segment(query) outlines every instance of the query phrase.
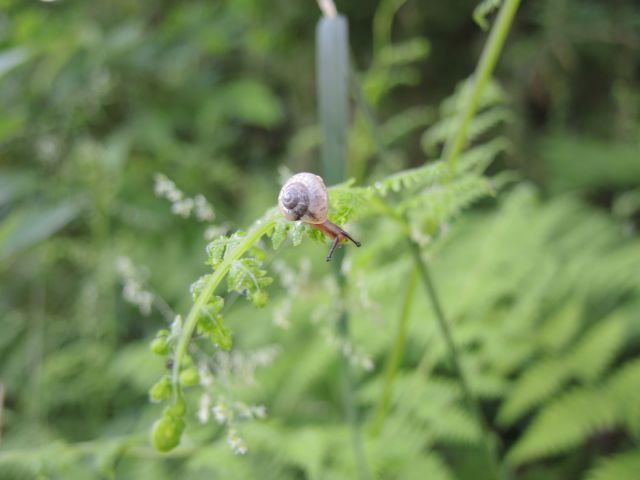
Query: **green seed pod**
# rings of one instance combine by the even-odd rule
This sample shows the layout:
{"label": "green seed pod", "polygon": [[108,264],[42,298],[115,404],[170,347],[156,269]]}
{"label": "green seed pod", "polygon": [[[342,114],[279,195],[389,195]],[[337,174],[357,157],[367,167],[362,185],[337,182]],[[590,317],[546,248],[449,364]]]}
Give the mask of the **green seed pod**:
{"label": "green seed pod", "polygon": [[181,385],[185,387],[189,387],[197,385],[199,379],[197,371],[193,366],[184,370],[180,373],[179,380]]}
{"label": "green seed pod", "polygon": [[168,416],[164,416],[161,420],[156,421],[152,429],[151,438],[152,445],[158,450],[162,452],[167,452],[176,447],[179,443],[181,435],[185,425],[183,420]]}
{"label": "green seed pod", "polygon": [[160,355],[166,355],[169,351],[169,345],[166,338],[162,337],[157,337],[151,342],[150,346],[150,350],[154,353]]}
{"label": "green seed pod", "polygon": [[268,301],[268,297],[267,293],[262,290],[258,290],[252,295],[251,299],[255,307],[260,308],[264,307],[267,303]]}
{"label": "green seed pod", "polygon": [[175,403],[169,406],[164,410],[163,415],[167,417],[172,417],[178,419],[182,419],[186,413],[186,404],[181,394],[180,393]]}
{"label": "green seed pod", "polygon": [[153,385],[149,391],[149,395],[151,402],[158,403],[171,396],[172,390],[171,379],[167,376],[163,376],[157,383]]}

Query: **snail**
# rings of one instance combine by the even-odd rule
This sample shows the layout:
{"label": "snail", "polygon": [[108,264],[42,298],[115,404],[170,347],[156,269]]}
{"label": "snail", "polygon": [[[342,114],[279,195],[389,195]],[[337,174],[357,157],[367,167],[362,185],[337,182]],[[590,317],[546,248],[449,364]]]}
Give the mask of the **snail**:
{"label": "snail", "polygon": [[327,219],[328,207],[328,195],[326,187],[322,178],[314,174],[304,172],[292,176],[284,185],[279,193],[278,202],[279,209],[288,220],[295,221],[301,220],[322,232],[334,240],[325,261],[330,261],[335,250],[340,243],[348,239],[358,247],[362,245],[341,228]]}

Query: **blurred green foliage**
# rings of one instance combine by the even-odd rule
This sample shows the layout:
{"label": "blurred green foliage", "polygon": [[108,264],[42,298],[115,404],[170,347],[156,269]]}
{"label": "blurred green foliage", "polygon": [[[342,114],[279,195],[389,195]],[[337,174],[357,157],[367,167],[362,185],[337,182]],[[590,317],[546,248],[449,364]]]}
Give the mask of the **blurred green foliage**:
{"label": "blurred green foliage", "polygon": [[[229,2],[35,2],[0,0],[0,467],[1,479],[176,478],[357,478],[342,402],[337,358],[347,350],[352,361],[366,456],[374,478],[481,478],[480,428],[466,408],[427,299],[418,289],[406,314],[406,343],[393,386],[389,411],[377,436],[370,433],[371,421],[384,388],[384,366],[391,353],[413,266],[397,224],[370,211],[359,190],[348,187],[334,191],[332,208],[340,221],[350,217],[363,249],[350,249],[346,260],[351,343],[341,344],[332,332],[339,302],[319,245],[303,241],[304,227],[282,227],[279,251],[253,251],[276,281],[265,289],[272,300],[260,311],[228,294],[224,302],[225,325],[213,322],[205,332],[229,353],[197,339],[217,369],[211,384],[222,393],[205,409],[214,419],[225,406],[251,419],[237,426],[249,453],[236,456],[228,445],[229,431],[211,418],[199,425],[202,398],[194,391],[186,396],[189,414],[181,447],[164,456],[151,448],[147,433],[162,409],[148,402],[148,390],[170,372],[148,348],[156,333],[191,306],[190,284],[207,272],[205,246],[212,235],[247,227],[275,203],[282,169],[318,171],[314,29],[320,14],[315,2],[240,0]],[[523,3],[473,126],[464,175],[447,183],[437,164],[421,170],[424,160],[435,160],[454,125],[452,120],[487,35],[473,21],[475,10],[490,26],[496,2],[384,0],[336,3],[348,20],[354,72],[347,168],[359,186],[371,185],[406,216],[426,252],[475,394],[480,398],[502,458],[514,479],[637,479],[640,435],[640,342],[637,315],[640,296],[640,9],[635,1],[544,0]],[[154,195],[154,173],[166,174],[196,212],[185,219],[175,202]],[[198,193],[213,207],[214,219],[197,216]],[[186,374],[182,384],[193,384],[197,358]],[[237,290],[247,290],[246,277],[236,271]],[[265,419],[254,405],[266,405]]]}

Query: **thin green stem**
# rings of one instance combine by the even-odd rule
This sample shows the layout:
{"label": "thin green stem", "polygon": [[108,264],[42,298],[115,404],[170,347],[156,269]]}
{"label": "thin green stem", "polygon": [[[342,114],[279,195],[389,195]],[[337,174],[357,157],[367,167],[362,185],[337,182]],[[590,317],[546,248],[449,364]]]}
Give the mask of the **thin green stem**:
{"label": "thin green stem", "polygon": [[390,207],[387,204],[383,199],[376,195],[373,195],[368,199],[371,206],[395,222],[398,228],[410,239],[411,232],[410,228],[408,224],[403,217],[396,212]]}
{"label": "thin green stem", "polygon": [[[345,405],[345,411],[348,422],[350,426],[350,433],[352,445],[357,464],[357,468],[359,476],[362,480],[367,480],[371,478],[367,462],[358,421],[355,399],[355,391],[351,369],[350,360],[345,354],[340,353],[340,362],[342,373],[342,387]],[[338,335],[346,341],[349,339],[349,324],[347,312],[343,310],[337,323],[336,328]]]}
{"label": "thin green stem", "polygon": [[388,358],[384,374],[384,382],[381,395],[378,402],[372,423],[371,431],[374,436],[378,436],[388,412],[392,394],[394,382],[403,356],[406,339],[406,334],[409,316],[417,284],[418,274],[418,269],[414,268],[408,281],[398,321],[396,334],[393,347],[391,353]]}
{"label": "thin green stem", "polygon": [[455,133],[447,142],[444,149],[443,157],[451,166],[454,172],[459,157],[464,147],[471,122],[477,110],[481,96],[492,74],[500,54],[514,17],[521,0],[504,0],[492,29],[488,40],[483,49],[482,54],[473,76],[473,84],[464,108],[461,112]]}
{"label": "thin green stem", "polygon": [[[350,82],[352,97],[354,101],[361,113],[375,148],[374,149],[378,161],[382,164],[388,159],[388,155],[386,147],[383,142],[383,136],[380,127],[370,106],[365,97],[355,72],[354,63],[352,59],[351,63],[352,67],[350,70]],[[367,168],[367,158],[364,158],[356,168],[351,167],[350,176],[356,179],[357,182],[361,182],[365,176]]]}
{"label": "thin green stem", "polygon": [[[355,390],[351,368],[350,360],[344,353],[340,352],[340,361],[342,384],[345,412],[350,429],[351,441],[359,477],[362,480],[369,480],[371,477],[362,440],[355,400]],[[344,249],[338,249],[334,255],[332,263],[334,273],[338,283],[341,299],[344,299],[344,293],[346,289],[346,279],[342,270],[342,264],[344,256]],[[347,310],[343,307],[342,311],[336,325],[336,334],[345,342],[350,342],[349,319]]]}
{"label": "thin green stem", "polygon": [[220,265],[208,279],[205,285],[190,311],[180,333],[180,337],[176,348],[173,363],[172,379],[174,390],[174,399],[177,399],[179,395],[179,387],[178,378],[183,357],[186,353],[191,338],[196,327],[200,312],[209,300],[231,267],[232,263],[240,258],[257,242],[274,227],[276,220],[274,215],[267,215],[264,219],[259,220],[247,234],[224,259]]}
{"label": "thin green stem", "polygon": [[382,0],[379,3],[374,14],[373,23],[373,35],[374,53],[377,55],[387,45],[391,44],[391,35],[394,18],[399,9],[405,4],[407,0]]}
{"label": "thin green stem", "polygon": [[428,267],[422,257],[419,245],[413,240],[409,239],[410,248],[429,298],[448,351],[450,359],[460,383],[465,401],[468,407],[474,414],[486,438],[482,443],[493,478],[499,478],[500,467],[495,448],[494,437],[485,418],[478,400],[471,390],[460,361],[460,353],[454,341],[438,295],[430,275]]}
{"label": "thin green stem", "polygon": [[[500,468],[493,435],[483,414],[479,402],[470,389],[459,360],[460,356],[452,336],[440,301],[426,264],[422,259],[419,245],[411,238],[410,229],[405,219],[386,206],[382,200],[374,197],[372,202],[375,207],[395,221],[403,231],[409,243],[417,267],[429,297],[452,362],[462,388],[465,401],[476,417],[486,439],[482,442],[488,464],[492,470],[492,476],[499,478]],[[460,114],[458,127],[454,136],[450,137],[444,148],[443,157],[454,172],[458,159],[464,147],[471,122],[478,108],[481,96],[495,67],[519,4],[521,0],[505,0],[501,8],[474,74],[472,86],[465,106]],[[362,109],[370,121],[375,118],[370,108]],[[388,364],[392,366],[393,358],[396,354],[397,343]],[[393,375],[389,374],[390,380],[384,379],[390,386],[393,382]],[[378,155],[383,154],[378,143],[374,142],[379,151]],[[367,104],[362,97],[358,104]],[[376,413],[376,421],[381,422],[377,418],[382,414]],[[382,403],[386,394],[383,391]]]}

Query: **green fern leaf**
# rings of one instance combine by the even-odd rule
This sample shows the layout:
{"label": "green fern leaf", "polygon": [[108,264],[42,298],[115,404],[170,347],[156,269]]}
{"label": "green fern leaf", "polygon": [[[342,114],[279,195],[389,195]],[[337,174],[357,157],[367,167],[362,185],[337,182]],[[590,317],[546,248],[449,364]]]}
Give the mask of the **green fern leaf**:
{"label": "green fern leaf", "polygon": [[420,186],[432,185],[443,179],[450,174],[450,169],[448,165],[443,162],[435,162],[418,168],[410,169],[388,176],[382,181],[376,182],[374,186],[375,191],[384,197],[391,191],[395,192]]}
{"label": "green fern leaf", "polygon": [[473,18],[474,20],[482,30],[488,30],[489,26],[487,19],[487,16],[492,12],[500,7],[502,0],[483,0],[475,7],[473,14]]}
{"label": "green fern leaf", "polygon": [[428,425],[431,432],[433,433],[435,440],[441,443],[455,445],[471,445],[478,444],[482,438],[482,434],[479,426],[474,418],[469,411],[460,407],[453,406],[439,409],[431,412],[430,419]]}
{"label": "green fern leaf", "polygon": [[606,390],[616,403],[619,409],[622,420],[636,439],[640,439],[640,358],[627,363],[616,371],[609,379],[606,384]]}
{"label": "green fern leaf", "polygon": [[589,438],[592,434],[613,428],[618,420],[618,411],[607,396],[599,389],[592,389],[577,387],[548,404],[534,420],[521,438],[510,451],[507,456],[508,461],[514,464],[519,464],[558,454],[564,453],[578,446]]}
{"label": "green fern leaf", "polygon": [[398,205],[397,210],[402,213],[410,210],[417,211],[420,217],[425,218],[436,224],[448,219],[481,198],[495,193],[490,181],[486,178],[474,175],[468,175],[464,177],[446,184],[432,187],[424,191],[422,195],[411,197]]}
{"label": "green fern leaf", "polygon": [[[440,113],[442,117],[455,116],[460,112],[460,108],[465,102],[473,85],[472,79],[469,78],[458,83],[453,94],[446,98],[441,104],[440,109]],[[507,95],[499,83],[494,80],[490,80],[484,90],[480,99],[479,108],[481,110],[497,105],[505,104],[508,100]]]}
{"label": "green fern leaf", "polygon": [[528,369],[524,373],[515,383],[511,392],[507,397],[498,414],[498,422],[503,425],[510,425],[536,406],[543,402],[560,389],[568,378],[569,371],[563,359],[557,358],[549,358],[538,362]]}
{"label": "green fern leaf", "polygon": [[[505,107],[500,106],[489,109],[477,115],[470,125],[468,133],[468,142],[473,141],[491,129],[501,124],[513,122],[513,115],[510,109]],[[426,153],[432,153],[439,144],[445,143],[455,129],[458,128],[458,119],[454,117],[450,117],[439,121],[426,131],[421,138],[421,146]]]}
{"label": "green fern leaf", "polygon": [[287,233],[291,225],[289,221],[284,219],[277,221],[274,229],[271,235],[271,239],[274,250],[278,249],[282,242],[286,239]]}
{"label": "green fern leaf", "polygon": [[437,456],[433,454],[417,458],[406,463],[404,467],[399,470],[394,477],[405,480],[421,480],[425,479],[434,480],[453,480],[454,477],[450,470],[444,462]]}
{"label": "green fern leaf", "polygon": [[569,362],[577,376],[586,381],[593,381],[598,379],[611,363],[620,349],[624,346],[626,338],[626,326],[619,313],[601,320],[582,337],[570,355]]}
{"label": "green fern leaf", "polygon": [[582,325],[583,315],[583,311],[581,303],[574,300],[566,303],[562,307],[547,318],[540,329],[538,334],[540,345],[546,350],[548,349],[556,352],[566,347],[578,332]]}

